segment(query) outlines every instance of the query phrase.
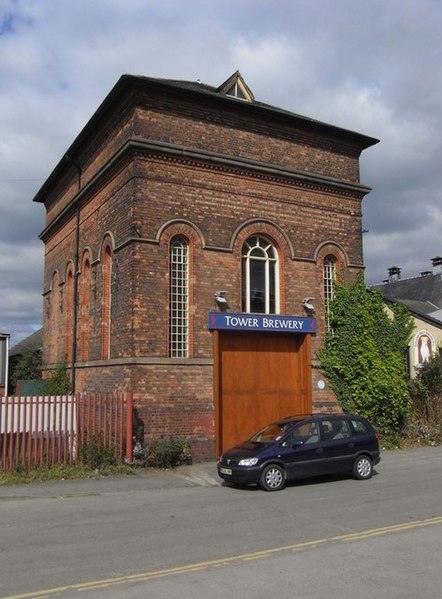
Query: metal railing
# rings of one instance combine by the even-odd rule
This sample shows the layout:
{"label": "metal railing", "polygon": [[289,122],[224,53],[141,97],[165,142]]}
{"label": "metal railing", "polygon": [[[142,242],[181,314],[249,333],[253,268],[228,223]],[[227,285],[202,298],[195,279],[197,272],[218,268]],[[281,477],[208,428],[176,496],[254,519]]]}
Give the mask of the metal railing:
{"label": "metal railing", "polygon": [[0,453],[1,467],[3,471],[12,471],[18,467],[28,469],[40,465],[73,464],[78,462],[85,448],[92,445],[98,450],[105,449],[112,454],[116,462],[132,462],[132,393],[119,393],[97,394],[81,393],[76,395],[56,396],[9,397],[0,397]]}

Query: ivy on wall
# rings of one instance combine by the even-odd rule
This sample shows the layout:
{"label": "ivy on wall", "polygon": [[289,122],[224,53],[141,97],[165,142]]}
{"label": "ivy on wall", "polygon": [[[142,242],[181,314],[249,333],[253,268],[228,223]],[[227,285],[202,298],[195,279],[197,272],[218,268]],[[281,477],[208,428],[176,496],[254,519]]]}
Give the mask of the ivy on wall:
{"label": "ivy on wall", "polygon": [[399,432],[407,415],[410,405],[405,356],[414,326],[413,320],[404,305],[395,304],[390,307],[391,313],[387,314],[381,293],[375,289],[368,290],[361,275],[354,283],[336,283],[331,307],[330,329],[326,335],[326,343],[318,354],[324,372],[344,411],[364,415],[384,434]]}

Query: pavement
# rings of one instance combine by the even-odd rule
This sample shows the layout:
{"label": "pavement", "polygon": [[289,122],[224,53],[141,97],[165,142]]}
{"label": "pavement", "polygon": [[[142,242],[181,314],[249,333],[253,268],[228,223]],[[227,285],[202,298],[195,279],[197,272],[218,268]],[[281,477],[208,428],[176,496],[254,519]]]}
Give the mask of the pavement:
{"label": "pavement", "polygon": [[0,501],[10,499],[22,499],[44,497],[66,497],[141,490],[148,490],[199,487],[212,487],[222,485],[222,480],[217,476],[216,461],[181,466],[166,470],[146,468],[134,469],[134,475],[103,476],[99,475],[93,478],[69,480],[60,480],[8,486],[0,486]]}

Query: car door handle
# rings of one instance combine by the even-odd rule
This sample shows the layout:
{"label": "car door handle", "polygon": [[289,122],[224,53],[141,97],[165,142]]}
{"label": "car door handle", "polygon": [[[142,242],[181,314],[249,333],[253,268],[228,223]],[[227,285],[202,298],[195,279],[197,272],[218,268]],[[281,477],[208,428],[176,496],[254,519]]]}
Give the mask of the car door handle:
{"label": "car door handle", "polygon": [[348,444],[349,448],[354,448],[354,442],[351,442]]}
{"label": "car door handle", "polygon": [[321,447],[316,449],[316,453],[321,454],[319,453],[323,453],[323,448]]}

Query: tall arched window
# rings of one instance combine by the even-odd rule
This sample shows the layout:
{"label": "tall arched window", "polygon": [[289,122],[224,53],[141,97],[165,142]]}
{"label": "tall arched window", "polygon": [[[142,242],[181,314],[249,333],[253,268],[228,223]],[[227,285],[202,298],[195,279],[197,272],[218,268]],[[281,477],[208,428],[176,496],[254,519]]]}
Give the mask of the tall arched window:
{"label": "tall arched window", "polygon": [[80,315],[81,313],[80,323],[79,357],[81,361],[86,361],[89,357],[89,342],[90,320],[90,305],[91,283],[91,268],[89,254],[87,251],[83,257],[80,284]]}
{"label": "tall arched window", "polygon": [[330,328],[330,319],[331,315],[330,308],[331,300],[333,299],[334,289],[334,285],[336,277],[336,260],[334,256],[329,255],[325,257],[323,265],[323,282],[324,304],[325,321],[327,330]]}
{"label": "tall arched window", "polygon": [[256,313],[279,313],[279,287],[278,256],[276,250],[270,241],[264,237],[257,235],[248,238],[243,246],[242,253],[242,311]]}
{"label": "tall arched window", "polygon": [[101,359],[110,359],[110,342],[111,320],[111,303],[112,297],[111,292],[112,270],[112,249],[110,245],[106,245],[103,251],[102,260],[102,269],[101,273],[102,277],[101,312]]}
{"label": "tall arched window", "polygon": [[73,312],[74,308],[74,282],[73,267],[71,263],[66,272],[64,306],[65,322],[65,357],[67,364],[72,361],[73,351],[73,330],[74,316]]}
{"label": "tall arched window", "polygon": [[60,331],[60,293],[59,276],[57,271],[55,271],[52,276],[51,285],[50,310],[49,311],[49,325],[48,330],[50,331],[49,340],[49,348],[48,352],[49,356],[49,363],[56,363],[61,359],[59,356],[59,343],[62,338]]}
{"label": "tall arched window", "polygon": [[189,294],[189,245],[187,239],[181,236],[176,236],[171,240],[170,247],[169,299],[170,320],[169,321],[169,357],[188,357],[188,340]]}

